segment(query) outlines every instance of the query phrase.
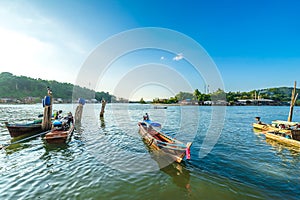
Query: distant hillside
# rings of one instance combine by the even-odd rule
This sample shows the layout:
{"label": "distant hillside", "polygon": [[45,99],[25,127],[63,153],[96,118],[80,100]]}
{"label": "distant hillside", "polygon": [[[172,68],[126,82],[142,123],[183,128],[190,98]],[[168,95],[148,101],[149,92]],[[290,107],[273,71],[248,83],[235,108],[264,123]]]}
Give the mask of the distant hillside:
{"label": "distant hillside", "polygon": [[[269,98],[275,100],[281,101],[283,102],[287,102],[291,100],[291,96],[293,88],[294,87],[280,87],[278,88],[272,88],[257,90],[257,94],[261,96],[262,97]],[[300,89],[296,88],[296,93],[300,94]],[[300,95],[299,97],[298,100],[300,97]]]}
{"label": "distant hillside", "polygon": [[73,100],[79,99],[79,97],[87,99],[96,99],[100,102],[102,98],[109,102],[115,97],[107,92],[96,92],[92,90],[85,88],[79,87],[69,83],[62,83],[55,81],[50,81],[39,79],[34,79],[29,77],[23,76],[16,76],[8,72],[2,72],[0,75],[0,98],[10,98],[23,99],[27,97],[35,97],[42,98],[46,95],[47,91],[46,87],[50,87],[52,89],[54,98],[60,98],[66,101],[71,101],[73,96]]}

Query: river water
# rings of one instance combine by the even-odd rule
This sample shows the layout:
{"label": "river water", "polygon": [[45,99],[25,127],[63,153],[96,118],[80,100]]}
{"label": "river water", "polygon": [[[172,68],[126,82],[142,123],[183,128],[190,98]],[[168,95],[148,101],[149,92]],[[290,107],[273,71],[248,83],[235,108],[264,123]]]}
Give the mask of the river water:
{"label": "river water", "polygon": [[[222,119],[216,120],[211,120],[213,107],[183,106],[170,106],[166,109],[154,109],[152,105],[126,104],[107,104],[104,120],[99,119],[101,104],[85,104],[81,124],[77,125],[71,140],[67,145],[49,145],[40,137],[33,138],[23,142],[14,144],[0,151],[0,199],[297,199],[300,195],[300,149],[293,149],[265,139],[265,137],[253,131],[251,124],[256,116],[260,116],[264,122],[268,123],[276,119],[286,120],[290,107],[253,106],[229,107],[221,107],[217,108],[226,111],[223,127]],[[164,132],[185,142],[192,141],[190,160],[185,160],[180,164],[161,165],[155,153],[145,145],[139,136],[137,122],[141,120],[145,112],[149,113],[151,120],[162,123]],[[29,121],[34,119],[44,111],[40,104],[35,105],[0,105],[0,143],[5,144],[17,141],[11,138],[3,122]],[[65,104],[55,104],[53,109],[74,112],[77,105]],[[294,121],[300,121],[300,108],[294,107]],[[208,130],[218,124],[221,126],[210,132]]]}

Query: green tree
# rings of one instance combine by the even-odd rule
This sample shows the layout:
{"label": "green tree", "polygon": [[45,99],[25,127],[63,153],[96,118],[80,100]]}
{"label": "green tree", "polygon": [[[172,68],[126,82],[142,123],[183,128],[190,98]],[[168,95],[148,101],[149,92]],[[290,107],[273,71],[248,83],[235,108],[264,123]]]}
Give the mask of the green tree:
{"label": "green tree", "polygon": [[222,100],[226,100],[226,94],[223,90],[219,88],[219,89],[211,94],[211,98],[213,101]]}
{"label": "green tree", "polygon": [[178,100],[176,96],[174,97],[170,97],[168,101],[168,104],[171,104],[179,102],[178,101]]}
{"label": "green tree", "polygon": [[178,92],[180,93],[176,95],[176,97],[178,100],[179,101],[187,99],[195,99],[192,97],[194,97],[192,93],[186,92]]}
{"label": "green tree", "polygon": [[142,97],[139,102],[141,103],[139,104],[146,104],[146,103]]}

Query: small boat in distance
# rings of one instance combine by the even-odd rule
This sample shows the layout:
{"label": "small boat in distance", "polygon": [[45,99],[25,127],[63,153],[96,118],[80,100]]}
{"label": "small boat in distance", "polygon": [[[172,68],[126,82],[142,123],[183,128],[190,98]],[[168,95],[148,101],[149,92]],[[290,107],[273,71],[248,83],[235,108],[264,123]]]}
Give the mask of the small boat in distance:
{"label": "small boat in distance", "polygon": [[67,143],[71,137],[72,134],[74,130],[74,123],[72,114],[69,111],[68,115],[61,120],[55,120],[53,123],[51,132],[47,133],[44,138],[45,139],[47,143],[56,144],[58,144]]}
{"label": "small boat in distance", "polygon": [[154,109],[167,109],[167,106],[154,106]]}
{"label": "small boat in distance", "polygon": [[42,120],[34,120],[33,122],[27,123],[11,123],[5,122],[5,124],[9,132],[11,137],[17,137],[26,134],[34,134],[42,132],[42,126],[41,124]]}
{"label": "small boat in distance", "polygon": [[190,141],[186,144],[173,138],[172,138],[164,133],[160,130],[161,126],[159,123],[153,122],[150,120],[144,120],[143,122],[139,122],[138,124],[139,128],[139,133],[142,137],[146,144],[150,147],[154,148],[154,149],[163,151],[166,154],[174,161],[180,163],[184,157],[186,155],[186,159],[190,159],[190,147],[192,143]]}

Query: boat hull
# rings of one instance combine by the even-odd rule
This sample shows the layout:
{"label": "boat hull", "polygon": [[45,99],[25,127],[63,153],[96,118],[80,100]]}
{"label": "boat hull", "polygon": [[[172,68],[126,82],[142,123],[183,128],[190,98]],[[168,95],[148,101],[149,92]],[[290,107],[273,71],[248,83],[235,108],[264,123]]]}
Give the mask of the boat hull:
{"label": "boat hull", "polygon": [[293,146],[300,148],[300,141],[292,139],[287,138],[280,135],[276,135],[275,133],[267,132],[265,135],[267,139],[269,139],[282,143],[286,145]]}
{"label": "boat hull", "polygon": [[291,130],[285,129],[281,129],[273,126],[269,124],[265,124],[253,123],[252,125],[254,129],[262,131],[263,133],[266,132],[272,131],[277,132],[281,132],[289,134],[291,134]]}
{"label": "boat hull", "polygon": [[[167,138],[163,141],[159,139],[158,138],[158,137],[163,138],[166,136],[162,134],[152,129],[151,129],[144,123],[139,122],[138,124],[139,128],[139,133],[143,139],[146,144],[150,147],[156,150],[160,150],[162,151],[175,162],[180,163],[183,159],[186,154],[188,148],[188,152],[192,143],[189,143],[186,145],[178,141],[174,140],[172,141]],[[179,144],[181,147],[176,146]]]}
{"label": "boat hull", "polygon": [[53,130],[49,133],[46,134],[44,138],[45,139],[47,143],[54,144],[60,144],[67,143],[67,142],[70,138],[74,130],[74,126],[73,125],[68,129],[70,130]]}
{"label": "boat hull", "polygon": [[42,132],[42,128],[41,124],[10,124],[6,122],[5,124],[9,132],[11,137],[16,137],[27,134],[36,134]]}

